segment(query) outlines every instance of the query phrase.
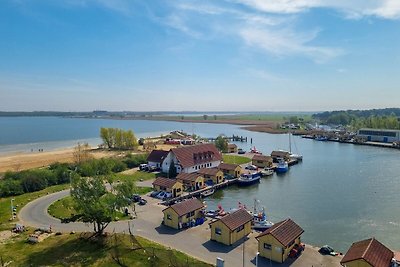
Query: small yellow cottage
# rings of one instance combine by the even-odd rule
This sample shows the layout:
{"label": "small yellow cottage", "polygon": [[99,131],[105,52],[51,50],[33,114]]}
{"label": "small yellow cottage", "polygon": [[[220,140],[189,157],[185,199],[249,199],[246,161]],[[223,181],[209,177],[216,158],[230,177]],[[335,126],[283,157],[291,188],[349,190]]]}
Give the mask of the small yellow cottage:
{"label": "small yellow cottage", "polygon": [[173,179],[162,177],[157,177],[152,184],[155,191],[164,191],[168,192],[172,194],[172,197],[179,197],[183,192],[183,184],[175,179]]}
{"label": "small yellow cottage", "polygon": [[228,151],[226,152],[231,153],[236,153],[238,152],[238,148],[236,144],[228,144],[227,149]]}
{"label": "small yellow cottage", "polygon": [[177,229],[188,227],[194,222],[198,219],[204,218],[204,204],[196,198],[192,198],[194,199],[189,199],[173,205],[168,207],[163,210],[164,215],[163,222],[164,225]]}
{"label": "small yellow cottage", "polygon": [[387,267],[391,266],[391,261],[395,254],[388,248],[374,238],[369,239],[353,243],[341,261],[341,265],[347,267]]}
{"label": "small yellow cottage", "polygon": [[256,237],[258,241],[258,251],[261,256],[279,263],[283,263],[287,259],[290,252],[294,245],[301,243],[301,234],[305,231],[296,223],[289,218],[285,220],[277,223]]}
{"label": "small yellow cottage", "polygon": [[201,168],[197,173],[204,177],[205,182],[209,181],[211,180],[213,184],[218,184],[222,182],[223,180],[223,172],[217,168]]}
{"label": "small yellow cottage", "polygon": [[211,231],[211,240],[217,241],[226,245],[231,245],[233,244],[242,238],[248,235],[251,231],[251,224],[253,217],[244,209],[239,209],[239,210],[225,216],[220,219],[214,221],[210,223]]}
{"label": "small yellow cottage", "polygon": [[222,171],[223,171],[224,175],[229,175],[236,178],[240,176],[241,172],[242,169],[240,165],[236,164],[222,163],[217,167]]}
{"label": "small yellow cottage", "polygon": [[263,155],[255,154],[252,159],[252,164],[258,167],[259,168],[272,167],[273,163],[273,160],[271,156],[267,156]]}
{"label": "small yellow cottage", "polygon": [[176,179],[183,184],[185,190],[188,191],[193,191],[198,190],[204,187],[204,179],[202,176],[202,175],[195,173],[181,173],[177,175]]}

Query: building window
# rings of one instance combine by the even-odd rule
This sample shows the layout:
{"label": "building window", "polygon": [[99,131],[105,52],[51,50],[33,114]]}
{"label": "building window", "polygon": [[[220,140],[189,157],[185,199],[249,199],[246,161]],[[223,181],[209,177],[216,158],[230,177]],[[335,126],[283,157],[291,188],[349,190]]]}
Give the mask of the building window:
{"label": "building window", "polygon": [[186,218],[193,217],[195,213],[195,211],[191,211],[193,212],[187,213]]}
{"label": "building window", "polygon": [[267,243],[264,243],[264,249],[271,250],[272,250],[272,245]]}
{"label": "building window", "polygon": [[219,235],[223,234],[222,233],[221,229],[216,227],[215,230],[215,234]]}
{"label": "building window", "polygon": [[236,232],[240,232],[241,231],[244,229],[244,225],[239,226],[236,230]]}
{"label": "building window", "polygon": [[181,192],[181,188],[177,188],[179,189],[176,189],[176,192]]}
{"label": "building window", "polygon": [[167,214],[167,218],[168,220],[172,220],[171,215],[169,214]]}

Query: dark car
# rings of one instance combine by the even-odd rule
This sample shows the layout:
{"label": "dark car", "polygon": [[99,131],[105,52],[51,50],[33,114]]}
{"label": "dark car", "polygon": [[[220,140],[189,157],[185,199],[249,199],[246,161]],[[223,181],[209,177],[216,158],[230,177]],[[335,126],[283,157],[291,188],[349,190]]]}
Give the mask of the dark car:
{"label": "dark car", "polygon": [[135,202],[139,202],[141,200],[141,196],[137,194],[133,194],[135,195],[132,195],[132,201]]}
{"label": "dark car", "polygon": [[242,149],[238,149],[238,154],[245,154],[246,152],[246,151]]}
{"label": "dark car", "polygon": [[155,197],[161,192],[157,191],[154,191],[150,194],[151,197]]}
{"label": "dark car", "polygon": [[318,252],[324,255],[330,255],[334,256],[338,255],[338,253],[334,251],[334,249],[327,245],[322,246],[318,251],[320,251]]}
{"label": "dark car", "polygon": [[142,198],[141,198],[138,203],[138,204],[142,206],[147,204],[147,200],[146,200]]}

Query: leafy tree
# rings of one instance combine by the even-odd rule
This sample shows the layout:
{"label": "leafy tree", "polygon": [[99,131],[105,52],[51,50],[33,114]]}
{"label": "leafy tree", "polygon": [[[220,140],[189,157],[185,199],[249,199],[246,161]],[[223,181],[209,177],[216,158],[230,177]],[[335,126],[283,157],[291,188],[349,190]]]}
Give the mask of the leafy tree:
{"label": "leafy tree", "polygon": [[226,153],[228,149],[228,141],[221,135],[220,135],[216,138],[215,143],[215,144],[218,150],[220,150],[222,152]]}
{"label": "leafy tree", "polygon": [[132,130],[125,131],[121,129],[113,128],[101,128],[100,131],[100,136],[105,146],[111,149],[133,149],[137,147],[138,146],[138,142]]}
{"label": "leafy tree", "polygon": [[203,115],[203,119],[206,120],[208,119],[208,115],[204,114],[206,115]]}
{"label": "leafy tree", "polygon": [[171,161],[171,163],[169,167],[169,178],[173,178],[177,176],[177,172],[176,167],[174,161]]}
{"label": "leafy tree", "polygon": [[79,214],[72,219],[75,220],[79,220],[86,223],[91,223],[96,236],[101,235],[115,216],[117,210],[129,205],[129,199],[134,191],[134,185],[132,181],[127,181],[113,187],[112,191],[108,191],[106,188],[105,181],[99,177],[87,178],[78,177],[73,180],[71,193],[74,203],[74,208]]}

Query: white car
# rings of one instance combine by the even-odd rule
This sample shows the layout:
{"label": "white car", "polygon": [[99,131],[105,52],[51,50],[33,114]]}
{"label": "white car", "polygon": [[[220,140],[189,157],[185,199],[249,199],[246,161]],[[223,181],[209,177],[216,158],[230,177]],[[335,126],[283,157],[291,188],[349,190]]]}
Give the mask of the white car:
{"label": "white car", "polygon": [[156,195],[156,198],[160,199],[164,199],[166,196],[166,192],[162,191],[160,193]]}

